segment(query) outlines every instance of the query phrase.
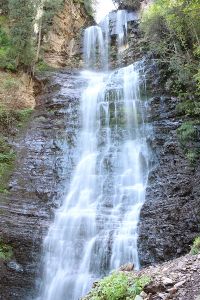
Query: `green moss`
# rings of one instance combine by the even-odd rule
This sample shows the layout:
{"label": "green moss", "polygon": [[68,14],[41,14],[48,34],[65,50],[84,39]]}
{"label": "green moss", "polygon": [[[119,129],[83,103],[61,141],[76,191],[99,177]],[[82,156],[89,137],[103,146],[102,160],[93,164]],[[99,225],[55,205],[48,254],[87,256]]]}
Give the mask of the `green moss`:
{"label": "green moss", "polygon": [[12,259],[13,255],[13,250],[11,246],[3,243],[3,242],[0,241],[0,259],[5,261],[9,261],[8,260]]}
{"label": "green moss", "polygon": [[141,276],[143,277],[133,278],[129,277],[128,275],[122,272],[116,272],[106,277],[99,281],[96,286],[85,299],[86,300],[121,300],[125,299],[129,300],[133,299],[138,295],[141,293],[145,286],[149,284],[151,280],[149,277]]}
{"label": "green moss", "polygon": [[200,253],[200,237],[197,237],[194,241],[192,246],[191,247],[191,251],[189,252],[193,255],[196,255]]}

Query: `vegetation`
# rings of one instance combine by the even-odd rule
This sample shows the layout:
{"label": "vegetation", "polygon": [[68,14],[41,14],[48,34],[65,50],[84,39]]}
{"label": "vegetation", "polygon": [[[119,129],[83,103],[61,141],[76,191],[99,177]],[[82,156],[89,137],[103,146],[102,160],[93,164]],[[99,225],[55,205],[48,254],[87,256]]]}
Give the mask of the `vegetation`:
{"label": "vegetation", "polygon": [[0,68],[6,70],[15,71],[19,69],[22,69],[31,73],[34,69],[34,66],[37,62],[39,58],[41,50],[41,42],[43,37],[48,31],[52,23],[53,18],[57,11],[61,9],[64,0],[56,0],[52,1],[48,0],[38,0],[34,1],[30,0],[8,0],[3,3],[0,18]]}
{"label": "vegetation", "polygon": [[4,242],[0,241],[0,260],[2,260],[6,261],[12,259],[13,255],[13,250],[11,246],[3,243]]}
{"label": "vegetation", "polygon": [[197,237],[194,241],[192,246],[191,247],[191,251],[189,252],[193,255],[196,255],[200,253],[200,237]]}
{"label": "vegetation", "polygon": [[114,300],[133,299],[138,295],[141,293],[145,286],[149,284],[151,280],[149,277],[145,277],[145,276],[137,278],[130,278],[129,276],[122,272],[116,272],[98,282],[96,286],[91,292],[85,299],[96,300]]}
{"label": "vegetation", "polygon": [[[0,193],[3,193],[7,192],[7,182],[9,178],[13,168],[15,158],[15,154],[12,149],[10,145],[8,144],[3,136],[1,136],[0,139]],[[0,247],[0,251],[1,253],[1,249]]]}
{"label": "vegetation", "polygon": [[194,126],[199,124],[200,110],[200,65],[199,61],[200,57],[200,24],[199,20],[200,14],[200,4],[199,0],[180,0],[176,1],[172,0],[155,0],[143,14],[142,17],[141,29],[144,31],[147,43],[144,48],[154,57],[158,67],[161,71],[161,89],[174,96],[178,96],[181,102],[177,107],[177,113],[185,117],[185,122],[178,130],[178,135],[187,156],[191,162],[199,158],[199,149],[191,149],[192,143],[197,136],[197,131]]}

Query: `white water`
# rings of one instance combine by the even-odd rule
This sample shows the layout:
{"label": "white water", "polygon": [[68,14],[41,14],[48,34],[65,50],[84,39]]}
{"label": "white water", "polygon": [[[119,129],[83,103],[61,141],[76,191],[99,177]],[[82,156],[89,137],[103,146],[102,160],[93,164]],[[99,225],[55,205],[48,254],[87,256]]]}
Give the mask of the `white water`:
{"label": "white water", "polygon": [[[71,185],[61,208],[56,211],[54,221],[50,228],[44,244],[45,249],[44,266],[44,278],[40,300],[78,300],[81,296],[85,295],[95,280],[108,273],[113,269],[130,262],[135,264],[136,268],[139,268],[139,263],[137,247],[137,227],[141,208],[145,200],[145,191],[148,174],[148,153],[145,136],[145,128],[143,119],[144,109],[144,103],[140,99],[140,88],[139,63],[111,72],[103,72],[85,71],[80,74],[89,83],[83,93],[81,101],[81,128],[78,145],[76,150],[80,153],[80,157],[71,179]],[[100,27],[94,26],[86,30],[84,42],[86,65],[90,68],[100,62],[103,69],[106,64],[104,60],[105,54],[103,47],[106,36],[102,32]],[[98,48],[99,56],[95,54],[94,47]]]}
{"label": "white water", "polygon": [[119,52],[123,50],[123,48],[127,43],[126,39],[127,37],[127,27],[128,23],[127,16],[128,15],[126,10],[118,10],[116,14],[116,28],[115,30],[118,37],[117,36],[118,44],[118,50]]}

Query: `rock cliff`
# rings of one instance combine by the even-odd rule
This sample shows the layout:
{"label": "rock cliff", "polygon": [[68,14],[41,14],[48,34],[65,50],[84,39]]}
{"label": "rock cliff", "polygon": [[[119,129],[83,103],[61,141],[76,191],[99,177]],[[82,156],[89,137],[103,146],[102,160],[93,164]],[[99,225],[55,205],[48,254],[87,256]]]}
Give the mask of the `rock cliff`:
{"label": "rock cliff", "polygon": [[139,230],[139,251],[142,265],[151,264],[156,262],[160,262],[181,256],[189,251],[191,243],[200,231],[200,192],[197,185],[200,181],[200,166],[198,162],[192,166],[183,152],[177,134],[177,129],[182,123],[182,117],[178,115],[176,108],[179,99],[163,96],[161,97],[154,97],[149,100],[149,112],[148,121],[152,127],[152,134],[149,138],[149,144],[152,151],[152,168],[149,175],[149,179],[146,194],[146,201],[142,209],[141,214]]}
{"label": "rock cliff", "polygon": [[44,45],[47,50],[44,56],[45,61],[50,65],[54,67],[65,67],[65,66],[73,68],[81,66],[82,42],[82,33],[84,28],[90,24],[94,22],[92,17],[88,14],[82,1],[65,0],[63,5],[62,11],[58,12],[53,21],[53,25],[50,31],[46,37]]}
{"label": "rock cliff", "polygon": [[[68,187],[67,183],[73,167],[73,148],[75,143],[76,127],[78,129],[77,112],[81,90],[83,83],[74,73],[56,73],[43,78],[38,78],[38,81],[44,88],[40,97],[38,94],[36,108],[29,122],[28,128],[19,136],[13,139],[13,143],[17,157],[15,170],[10,181],[8,194],[0,194],[0,299],[5,300],[10,300],[35,299],[38,289],[35,289],[37,277],[39,285],[42,270],[40,270],[40,263],[42,247],[42,241],[50,222],[53,213],[53,209],[61,203],[63,195]],[[2,259],[3,254],[6,258]],[[6,252],[10,249],[10,253]]]}

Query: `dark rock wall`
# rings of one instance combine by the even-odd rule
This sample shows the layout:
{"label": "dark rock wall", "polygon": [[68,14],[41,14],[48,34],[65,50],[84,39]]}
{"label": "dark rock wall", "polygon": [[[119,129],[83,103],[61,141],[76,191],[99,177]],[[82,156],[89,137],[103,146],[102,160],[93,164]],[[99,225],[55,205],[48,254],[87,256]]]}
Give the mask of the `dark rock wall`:
{"label": "dark rock wall", "polygon": [[74,73],[58,73],[50,76],[43,80],[45,87],[42,96],[38,97],[36,110],[30,121],[26,132],[20,137],[14,141],[17,154],[17,165],[10,182],[10,191],[8,195],[0,194],[0,238],[2,242],[12,247],[14,255],[10,261],[0,260],[0,299],[5,300],[14,300],[35,299],[33,291],[37,292],[35,288],[36,278],[40,278],[41,274],[40,263],[42,247],[42,241],[52,219],[54,209],[61,204],[65,191],[68,187],[67,183],[75,160],[74,146],[76,143],[76,130],[79,125],[78,110],[81,91],[83,83]]}
{"label": "dark rock wall", "polygon": [[198,161],[193,167],[184,154],[177,136],[177,128],[181,125],[182,121],[181,117],[177,115],[176,108],[178,101],[176,98],[166,97],[153,97],[149,102],[149,112],[148,121],[152,126],[152,134],[149,138],[149,142],[152,153],[152,163],[146,195],[146,202],[142,208],[139,227],[139,249],[141,264],[144,265],[165,261],[189,252],[191,244],[200,231],[200,191],[199,187],[200,181],[200,165]]}

